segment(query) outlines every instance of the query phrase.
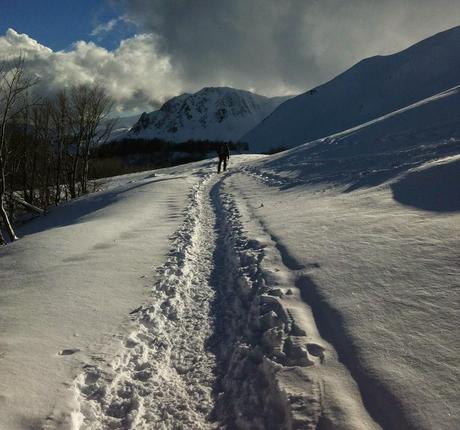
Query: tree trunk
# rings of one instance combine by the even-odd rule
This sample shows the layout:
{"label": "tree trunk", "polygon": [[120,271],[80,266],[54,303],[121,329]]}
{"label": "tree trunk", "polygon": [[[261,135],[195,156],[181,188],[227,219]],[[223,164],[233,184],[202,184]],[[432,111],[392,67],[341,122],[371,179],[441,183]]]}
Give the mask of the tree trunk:
{"label": "tree trunk", "polygon": [[5,208],[4,199],[4,195],[5,194],[1,193],[0,198],[0,215],[2,219],[3,223],[5,227],[10,240],[12,242],[18,239],[11,224],[7,213]]}
{"label": "tree trunk", "polygon": [[79,141],[76,151],[75,157],[73,161],[72,169],[70,173],[70,185],[69,183],[70,194],[72,199],[77,197],[77,192],[78,170],[79,166],[80,150],[80,143]]}
{"label": "tree trunk", "polygon": [[44,214],[44,210],[34,205],[29,203],[22,199],[18,196],[13,193],[11,198],[16,202],[22,206],[30,211],[34,212],[38,214],[42,215]]}
{"label": "tree trunk", "polygon": [[37,177],[37,141],[34,142],[33,151],[32,162],[30,178],[30,199],[27,203],[33,204],[34,202]]}
{"label": "tree trunk", "polygon": [[60,130],[60,134],[58,138],[57,147],[57,153],[56,155],[57,159],[56,163],[55,180],[55,199],[54,203],[56,207],[61,199],[61,181],[63,166],[63,145],[61,132]]}
{"label": "tree trunk", "polygon": [[89,144],[87,144],[87,148],[85,148],[83,163],[82,170],[82,177],[81,181],[82,187],[82,194],[87,194],[88,191],[87,186],[88,179],[89,173]]}
{"label": "tree trunk", "polygon": [[[0,152],[0,216],[2,220],[4,227],[6,230],[8,235],[11,242],[17,240],[17,237],[11,224],[5,207],[5,200],[4,200],[6,193],[5,163],[4,158]],[[2,241],[4,244],[4,240],[2,236]],[[3,132],[2,139],[4,135],[4,129]]]}

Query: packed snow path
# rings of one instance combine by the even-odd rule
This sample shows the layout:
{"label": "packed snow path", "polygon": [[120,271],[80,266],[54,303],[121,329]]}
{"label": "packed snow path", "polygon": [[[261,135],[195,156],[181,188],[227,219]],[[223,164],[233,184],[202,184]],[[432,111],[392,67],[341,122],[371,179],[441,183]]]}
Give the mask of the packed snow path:
{"label": "packed snow path", "polygon": [[334,428],[378,429],[363,406],[356,384],[346,369],[339,363],[333,347],[323,340],[317,331],[311,310],[301,299],[295,284],[297,268],[290,264],[278,249],[276,241],[246,207],[237,204],[227,183],[231,184],[232,172],[222,176],[201,173],[202,179],[192,188],[184,222],[173,236],[171,250],[165,263],[158,270],[159,281],[154,285],[151,300],[133,312],[134,329],[124,341],[122,351],[108,366],[88,365],[75,384],[78,408],[72,414],[73,427],[81,430],[104,429],[201,429],[220,427],[252,429],[313,428],[327,423]]}
{"label": "packed snow path", "polygon": [[214,378],[215,357],[207,348],[206,343],[212,332],[213,319],[209,309],[214,297],[214,288],[211,284],[212,259],[216,238],[214,230],[215,220],[209,199],[209,174],[192,189],[185,222],[174,235],[171,251],[165,264],[158,270],[160,278],[153,290],[152,302],[136,310],[135,329],[124,342],[124,350],[109,372],[103,372],[97,367],[90,367],[79,379],[77,385],[81,402],[81,412],[74,417],[83,429],[127,428],[140,429],[163,428],[210,428],[208,417],[213,407],[212,392]]}

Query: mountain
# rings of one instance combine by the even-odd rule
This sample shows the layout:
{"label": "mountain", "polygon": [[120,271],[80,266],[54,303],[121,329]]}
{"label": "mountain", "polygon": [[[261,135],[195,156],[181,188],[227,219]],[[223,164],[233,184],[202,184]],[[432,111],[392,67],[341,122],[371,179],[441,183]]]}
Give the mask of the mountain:
{"label": "mountain", "polygon": [[241,140],[249,143],[252,152],[263,152],[275,147],[292,147],[351,128],[387,114],[446,90],[460,84],[460,27],[454,27],[422,41],[401,52],[386,56],[377,56],[363,60],[331,81],[287,101],[280,106],[267,118],[244,136]]}
{"label": "mountain", "polygon": [[269,98],[246,91],[225,87],[207,87],[193,94],[186,93],[168,100],[159,110],[148,113],[143,113],[137,122],[130,131],[118,137],[147,139],[158,138],[174,142],[183,142],[191,139],[198,140],[212,140],[235,141],[261,121],[290,96]]}
{"label": "mountain", "polygon": [[[460,153],[460,85],[353,128],[297,146],[260,161],[268,178],[275,178],[282,187],[287,182],[315,184],[320,183],[334,184],[347,192],[376,186],[432,161],[447,157],[458,157]],[[460,177],[438,177],[431,185],[402,196],[394,196],[397,200],[405,203],[415,201],[423,194],[424,202],[418,206],[425,208],[455,207],[460,211],[460,195],[456,185]],[[444,180],[444,185],[439,185],[439,180]]]}
{"label": "mountain", "polygon": [[123,117],[121,117],[117,118],[116,128],[117,132],[119,130],[128,130],[136,123],[139,118],[139,114],[135,115],[134,115]]}
{"label": "mountain", "polygon": [[[119,136],[123,135],[130,130],[132,126],[136,123],[139,117],[139,115],[134,115],[136,116],[118,117],[114,128],[111,135],[111,140],[116,140]],[[109,119],[112,120],[112,118]]]}

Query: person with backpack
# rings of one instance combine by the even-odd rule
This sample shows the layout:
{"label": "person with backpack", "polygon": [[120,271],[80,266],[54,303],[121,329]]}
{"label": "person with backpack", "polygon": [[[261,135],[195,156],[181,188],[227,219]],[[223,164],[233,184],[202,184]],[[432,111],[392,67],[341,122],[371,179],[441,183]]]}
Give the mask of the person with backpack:
{"label": "person with backpack", "polygon": [[230,153],[229,152],[229,148],[227,144],[228,143],[222,142],[218,144],[217,148],[218,160],[219,158],[218,165],[218,173],[220,173],[222,164],[223,164],[223,171],[226,171],[227,165],[227,160],[229,160]]}

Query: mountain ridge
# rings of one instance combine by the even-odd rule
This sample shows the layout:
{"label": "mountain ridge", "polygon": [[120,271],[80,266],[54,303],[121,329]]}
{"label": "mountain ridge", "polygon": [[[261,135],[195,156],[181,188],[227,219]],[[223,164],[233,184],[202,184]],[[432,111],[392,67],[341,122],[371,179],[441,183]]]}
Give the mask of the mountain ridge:
{"label": "mountain ridge", "polygon": [[460,84],[460,59],[456,54],[460,48],[460,26],[433,35],[395,54],[374,56],[362,60],[330,81],[288,100],[276,109],[263,121],[242,137],[241,141],[247,142],[253,152],[267,151],[275,147],[292,147],[348,129],[382,116]]}
{"label": "mountain ridge", "polygon": [[244,90],[235,89],[230,87],[205,87],[195,93],[183,93],[168,100],[157,110],[149,113],[144,112],[130,130],[116,138],[147,139],[158,138],[177,143],[189,140],[209,140],[238,141],[240,137],[261,121],[283,102],[287,100],[292,96],[267,97]]}

